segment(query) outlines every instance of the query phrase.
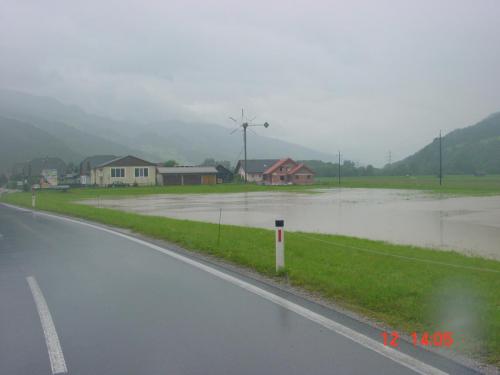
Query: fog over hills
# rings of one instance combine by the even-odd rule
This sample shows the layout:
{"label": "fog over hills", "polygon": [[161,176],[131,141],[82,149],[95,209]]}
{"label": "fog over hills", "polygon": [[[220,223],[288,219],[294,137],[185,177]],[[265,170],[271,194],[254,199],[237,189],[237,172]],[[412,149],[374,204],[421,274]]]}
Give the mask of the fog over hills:
{"label": "fog over hills", "polygon": [[[95,154],[132,154],[154,161],[162,161],[173,158],[183,163],[199,163],[209,157],[233,162],[242,156],[242,141],[240,132],[230,135],[231,129],[214,124],[193,123],[178,121],[169,121],[147,124],[140,124],[112,119],[88,113],[76,106],[64,104],[52,98],[37,96],[10,90],[0,90],[0,113],[3,130],[18,123],[8,119],[21,121],[25,125],[19,129],[18,136],[24,133],[24,137],[31,138],[35,152],[22,148],[8,159],[12,163],[29,159],[33,155],[58,156],[69,161],[78,161],[84,157]],[[285,156],[291,156],[298,159],[315,159],[332,160],[333,156],[301,146],[248,132],[248,148],[249,158],[277,158]],[[26,129],[27,125],[45,133],[43,137],[33,138],[32,133]],[[2,133],[3,142],[8,143],[10,133]],[[56,143],[61,147],[54,147]]]}
{"label": "fog over hills", "polygon": [[[36,157],[59,157],[68,162],[77,163],[87,156],[99,154],[134,155],[157,162],[173,159],[185,164],[198,164],[206,158],[234,162],[243,157],[241,131],[231,133],[231,129],[214,124],[177,121],[173,120],[142,124],[116,120],[88,113],[77,106],[63,104],[59,100],[8,90],[0,90],[0,157],[0,172],[8,171],[13,164]],[[474,173],[500,173],[500,112],[489,116],[475,125],[453,131],[443,137],[443,164],[445,173],[451,174]],[[248,131],[248,154],[250,158],[277,158],[288,156],[301,160],[313,160],[336,161],[335,156],[320,152],[298,145],[263,136],[263,130],[258,133]],[[439,145],[436,139],[413,155],[384,168],[384,173],[397,174],[436,174],[439,166]]]}
{"label": "fog over hills", "polygon": [[9,171],[13,164],[26,161],[35,158],[56,155],[67,161],[77,161],[81,156],[57,138],[47,132],[28,123],[0,116],[0,173],[4,173]]}

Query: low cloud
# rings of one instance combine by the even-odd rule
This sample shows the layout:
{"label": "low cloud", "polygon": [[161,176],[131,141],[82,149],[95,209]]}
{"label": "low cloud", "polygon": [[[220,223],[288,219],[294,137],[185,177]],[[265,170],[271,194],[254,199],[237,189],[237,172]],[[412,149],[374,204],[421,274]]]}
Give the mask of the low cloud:
{"label": "low cloud", "polygon": [[446,131],[471,124],[500,108],[500,51],[500,25],[495,17],[500,9],[498,1],[467,2],[451,0],[439,2],[361,1],[347,2],[253,2],[249,3],[185,1],[180,2],[102,1],[90,0],[78,4],[61,1],[44,2],[3,0],[0,7],[0,86],[50,96],[79,105],[90,111],[118,118],[145,122],[168,118],[211,122],[232,126],[227,118],[245,107],[249,113],[272,124],[266,134],[334,153],[340,149],[347,158],[366,163],[383,164],[390,149],[394,159],[402,158],[427,143],[442,129]]}

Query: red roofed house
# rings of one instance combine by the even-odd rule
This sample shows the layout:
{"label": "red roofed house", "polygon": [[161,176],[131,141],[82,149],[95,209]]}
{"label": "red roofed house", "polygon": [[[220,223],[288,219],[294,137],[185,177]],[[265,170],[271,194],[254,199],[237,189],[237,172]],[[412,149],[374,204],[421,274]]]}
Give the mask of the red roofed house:
{"label": "red roofed house", "polygon": [[[257,159],[247,160],[247,180],[250,182],[254,182],[269,185],[302,184],[314,184],[314,171],[303,163],[298,163],[289,157],[284,159],[277,160],[267,159]],[[237,164],[235,173],[239,174],[243,179],[245,175],[245,162],[241,159]]]}
{"label": "red roofed house", "polygon": [[263,173],[263,180],[264,184],[278,185],[281,184],[312,184],[314,181],[314,172],[307,166],[303,163],[298,163],[290,158],[280,160],[269,168]]}

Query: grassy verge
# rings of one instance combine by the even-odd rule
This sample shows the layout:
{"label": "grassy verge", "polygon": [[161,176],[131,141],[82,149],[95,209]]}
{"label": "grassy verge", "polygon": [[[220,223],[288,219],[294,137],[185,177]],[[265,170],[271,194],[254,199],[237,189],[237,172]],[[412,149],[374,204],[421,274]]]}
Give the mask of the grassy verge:
{"label": "grassy verge", "polygon": [[[419,332],[452,331],[454,340],[453,349],[478,358],[500,366],[500,262],[478,258],[467,257],[453,252],[435,251],[417,247],[393,245],[378,241],[373,241],[342,236],[288,232],[286,239],[286,261],[289,280],[294,285],[307,289],[405,332]],[[275,276],[274,263],[274,233],[268,230],[222,225],[221,243],[217,242],[217,225],[207,223],[148,216],[76,204],[72,201],[95,196],[122,192],[118,189],[96,190],[87,189],[67,192],[39,192],[36,208],[69,215],[124,228],[149,236],[174,242],[188,249],[213,255],[269,276]],[[27,206],[31,205],[31,195],[26,193],[3,195],[2,200],[16,205]]]}

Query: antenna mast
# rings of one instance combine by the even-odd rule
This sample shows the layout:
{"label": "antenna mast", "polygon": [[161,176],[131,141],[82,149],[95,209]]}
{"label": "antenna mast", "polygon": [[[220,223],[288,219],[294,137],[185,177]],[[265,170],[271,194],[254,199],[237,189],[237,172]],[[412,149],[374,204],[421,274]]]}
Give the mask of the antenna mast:
{"label": "antenna mast", "polygon": [[[242,107],[241,114],[241,122],[238,126],[242,128],[243,133],[244,153],[244,182],[247,183],[247,128],[249,127],[262,126],[266,128],[269,127],[269,123],[265,122],[262,124],[254,124],[250,122],[256,118],[250,119],[252,120],[247,120],[244,115],[244,110]],[[235,118],[231,117],[228,118],[232,120],[232,121],[236,123],[238,122]],[[231,132],[231,134],[235,132],[238,128]]]}

